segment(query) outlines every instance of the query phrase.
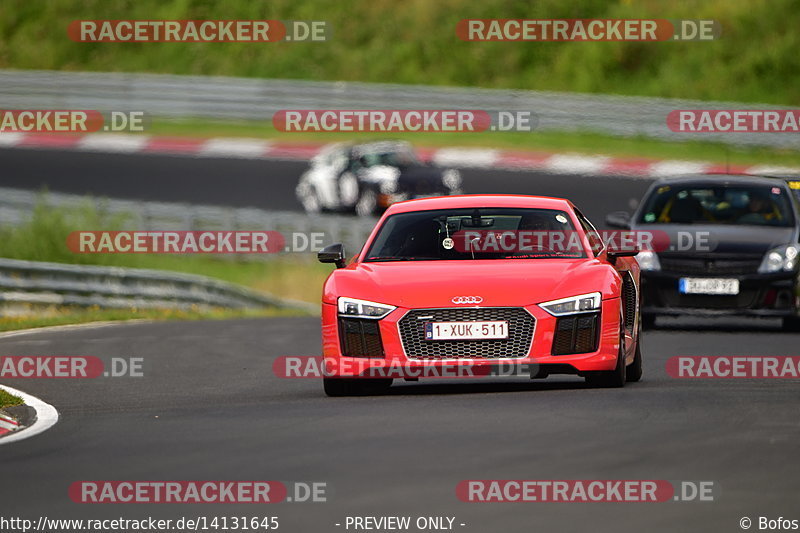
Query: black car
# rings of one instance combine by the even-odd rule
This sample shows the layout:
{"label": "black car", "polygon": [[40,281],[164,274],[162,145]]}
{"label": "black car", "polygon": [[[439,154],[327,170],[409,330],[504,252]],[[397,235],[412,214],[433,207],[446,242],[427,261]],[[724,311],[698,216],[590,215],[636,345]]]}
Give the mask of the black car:
{"label": "black car", "polygon": [[642,271],[643,322],[652,327],[657,315],[741,315],[783,318],[784,328],[791,330],[800,330],[798,286],[798,264],[800,260],[798,201],[786,181],[762,177],[729,175],[702,175],[660,179],[651,186],[633,216],[625,212],[611,213],[606,220],[608,226],[649,232],[654,242],[652,249],[641,251],[637,257]]}
{"label": "black car", "polygon": [[311,166],[301,177],[296,189],[296,196],[307,212],[314,213],[323,211],[338,212],[353,212],[362,216],[378,214],[390,205],[400,201],[423,197],[461,194],[461,177],[457,169],[448,169],[424,163],[419,160],[410,144],[400,141],[377,141],[358,144],[334,144],[326,146],[311,162]]}
{"label": "black car", "polygon": [[780,174],[768,175],[764,174],[763,176],[768,178],[779,179],[785,181],[789,187],[794,193],[800,203],[800,174]]}

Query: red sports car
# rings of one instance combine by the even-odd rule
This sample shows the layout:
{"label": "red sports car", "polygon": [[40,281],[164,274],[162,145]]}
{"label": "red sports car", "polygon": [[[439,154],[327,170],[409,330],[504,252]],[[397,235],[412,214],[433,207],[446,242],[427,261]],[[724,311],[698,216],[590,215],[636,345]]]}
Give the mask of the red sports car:
{"label": "red sports car", "polygon": [[641,378],[639,269],[634,250],[609,249],[588,219],[567,199],[505,195],[464,195],[413,200],[392,205],[383,215],[360,252],[348,265],[342,244],[334,244],[319,252],[318,260],[338,266],[323,286],[322,315],[323,353],[326,363],[325,392],[331,397],[379,392],[389,387],[395,377],[413,380],[423,377],[455,374],[429,372],[449,368],[490,369],[509,364],[528,369],[532,379],[555,374],[577,374],[593,386],[618,387]]}

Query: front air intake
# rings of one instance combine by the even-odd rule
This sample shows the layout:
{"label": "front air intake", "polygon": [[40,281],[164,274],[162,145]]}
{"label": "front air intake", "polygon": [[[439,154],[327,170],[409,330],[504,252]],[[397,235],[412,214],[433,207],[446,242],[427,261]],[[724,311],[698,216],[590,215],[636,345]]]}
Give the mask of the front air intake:
{"label": "front air intake", "polygon": [[342,355],[349,357],[374,357],[378,358],[385,357],[380,334],[379,321],[372,319],[339,318],[339,329]]}
{"label": "front air intake", "polygon": [[599,313],[589,313],[562,317],[557,318],[552,351],[552,355],[564,355],[595,352],[598,348],[599,332]]}

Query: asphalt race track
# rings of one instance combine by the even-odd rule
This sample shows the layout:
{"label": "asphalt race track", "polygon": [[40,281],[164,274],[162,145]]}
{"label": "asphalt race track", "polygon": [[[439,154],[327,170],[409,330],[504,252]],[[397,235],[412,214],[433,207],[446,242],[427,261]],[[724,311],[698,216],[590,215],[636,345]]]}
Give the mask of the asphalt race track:
{"label": "asphalt race track", "polygon": [[[397,383],[386,396],[326,399],[318,379],[278,379],[271,370],[276,356],[320,354],[319,318],[275,318],[216,322],[138,323],[0,337],[0,355],[73,355],[144,358],[144,377],[3,381],[55,405],[62,418],[56,426],[35,438],[0,446],[0,504],[4,516],[64,518],[279,516],[281,530],[303,532],[342,531],[346,515],[455,516],[456,531],[546,532],[551,531],[740,531],[740,517],[795,517],[800,486],[798,380],[677,380],[665,374],[666,359],[678,355],[797,355],[800,334],[782,333],[778,321],[706,320],[664,320],[662,328],[644,333],[644,381],[615,390],[588,389],[580,379],[556,376],[544,381],[513,379]],[[58,151],[2,149],[0,185],[119,197],[299,210],[292,189],[305,163],[151,155],[113,155]],[[69,484],[82,480],[268,480],[327,483],[327,502],[265,505],[79,505],[68,498]],[[456,483],[468,479],[641,479],[714,482],[714,502],[619,503],[461,503],[456,496]],[[641,179],[471,169],[463,171],[466,192],[527,193],[569,197],[598,223],[609,210],[628,209],[649,183]]]}
{"label": "asphalt race track", "polygon": [[[456,530],[525,532],[536,531],[597,531],[737,531],[741,516],[787,516],[796,511],[800,482],[800,465],[795,459],[799,433],[796,380],[677,380],[667,376],[663,365],[671,355],[795,355],[800,336],[778,332],[778,323],[717,321],[707,323],[669,321],[664,328],[644,334],[645,380],[620,390],[587,389],[582,381],[567,377],[546,380],[396,383],[389,394],[377,397],[332,399],[324,397],[317,379],[277,379],[270,369],[275,356],[319,354],[318,319],[280,318],[221,322],[135,324],[59,332],[42,332],[0,339],[0,353],[7,355],[88,355],[144,358],[144,377],[85,380],[16,380],[11,384],[56,405],[63,419],[43,435],[0,447],[0,500],[7,516],[65,518],[127,518],[231,515],[278,516],[285,531],[337,531],[347,515],[456,516]],[[246,480],[319,481],[327,483],[327,503],[283,503],[272,505],[77,505],[68,498],[67,487],[76,480]],[[715,502],[617,503],[464,503],[456,500],[455,485],[463,479],[650,479],[714,481]]]}
{"label": "asphalt race track", "polygon": [[[308,164],[300,161],[288,161],[201,157],[155,154],[114,154],[42,149],[0,149],[0,186],[38,190],[46,186],[53,191],[121,198],[301,211],[301,207],[294,194],[296,183]],[[599,226],[609,211],[631,209],[631,202],[641,197],[650,182],[643,178],[602,177],[488,169],[462,169],[465,193],[532,194],[570,198]]]}

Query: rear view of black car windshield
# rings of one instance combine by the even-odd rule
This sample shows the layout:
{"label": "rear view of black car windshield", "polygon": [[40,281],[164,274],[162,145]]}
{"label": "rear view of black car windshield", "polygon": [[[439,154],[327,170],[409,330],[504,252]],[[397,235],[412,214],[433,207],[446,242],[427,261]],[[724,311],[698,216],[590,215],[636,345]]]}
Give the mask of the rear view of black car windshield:
{"label": "rear view of black car windshield", "polygon": [[466,208],[462,209],[424,211],[397,214],[388,218],[381,228],[366,257],[365,262],[476,259],[526,259],[567,257],[572,258],[586,257],[583,245],[567,213],[559,210],[540,209],[486,208]]}
{"label": "rear view of black car windshield", "polygon": [[638,223],[679,224],[712,224],[774,226],[788,227],[794,224],[794,218],[790,204],[790,198],[783,187],[763,185],[740,185],[681,184],[677,185],[665,185],[655,190],[647,200]]}

